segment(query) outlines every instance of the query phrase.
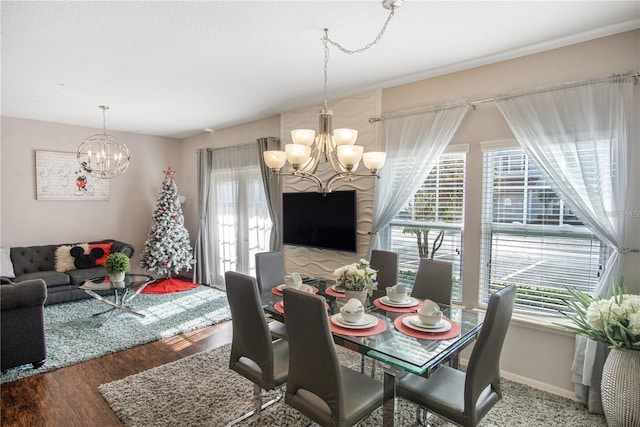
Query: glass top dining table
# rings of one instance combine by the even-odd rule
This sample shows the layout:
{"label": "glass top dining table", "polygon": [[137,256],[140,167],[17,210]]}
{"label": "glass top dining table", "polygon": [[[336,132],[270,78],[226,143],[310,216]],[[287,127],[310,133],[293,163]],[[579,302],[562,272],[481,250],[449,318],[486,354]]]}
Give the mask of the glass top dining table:
{"label": "glass top dining table", "polygon": [[[395,390],[394,384],[396,375],[404,371],[427,377],[433,370],[446,361],[453,359],[457,360],[458,353],[475,339],[480,330],[485,313],[454,306],[441,306],[444,317],[450,319],[460,330],[460,332],[443,340],[435,334],[433,339],[420,338],[405,333],[397,320],[401,316],[406,316],[410,309],[403,312],[392,311],[395,307],[387,307],[375,298],[367,298],[366,313],[375,317],[386,324],[386,328],[381,332],[366,336],[357,336],[333,332],[334,341],[340,345],[384,363],[385,401],[383,409],[384,426],[393,425],[393,417]],[[333,282],[315,279],[304,282],[317,288],[318,294],[324,296],[327,302],[329,314],[339,313],[340,308],[346,303],[346,298],[329,289]],[[282,297],[272,289],[264,289],[261,294],[263,310],[277,320],[285,322],[285,314],[281,305]]]}

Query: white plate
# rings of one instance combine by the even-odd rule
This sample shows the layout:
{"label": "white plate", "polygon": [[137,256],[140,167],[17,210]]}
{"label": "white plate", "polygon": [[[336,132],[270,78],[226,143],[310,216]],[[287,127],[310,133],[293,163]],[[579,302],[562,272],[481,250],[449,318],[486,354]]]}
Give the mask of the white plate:
{"label": "white plate", "polygon": [[411,307],[415,306],[419,304],[419,300],[418,299],[408,296],[404,302],[394,302],[390,300],[387,296],[382,296],[380,300],[382,304],[394,307]]}
{"label": "white plate", "polygon": [[402,323],[406,326],[412,329],[424,332],[433,332],[431,333],[440,332],[444,332],[449,331],[452,327],[451,323],[445,320],[441,320],[442,325],[437,327],[424,325],[419,319],[417,315],[415,316],[407,316],[402,319]]}
{"label": "white plate", "polygon": [[334,291],[338,293],[345,293],[345,290],[344,289],[340,290],[337,289],[338,285],[332,285],[330,288]]}
{"label": "white plate", "polygon": [[285,284],[281,284],[276,287],[277,290],[281,291],[287,287],[287,285]]}
{"label": "white plate", "polygon": [[331,316],[331,321],[338,326],[350,329],[365,329],[377,325],[377,317],[364,313],[359,323],[349,323],[344,321],[340,313],[338,313]]}

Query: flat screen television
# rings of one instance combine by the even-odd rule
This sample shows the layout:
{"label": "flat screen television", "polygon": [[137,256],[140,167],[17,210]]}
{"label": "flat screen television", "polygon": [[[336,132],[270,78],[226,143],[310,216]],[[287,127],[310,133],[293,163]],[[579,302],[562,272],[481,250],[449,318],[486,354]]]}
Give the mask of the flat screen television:
{"label": "flat screen television", "polygon": [[324,195],[313,192],[299,192],[283,193],[283,243],[289,245],[305,246],[345,251],[356,252],[357,235],[356,212],[356,190],[349,191],[336,191]]}

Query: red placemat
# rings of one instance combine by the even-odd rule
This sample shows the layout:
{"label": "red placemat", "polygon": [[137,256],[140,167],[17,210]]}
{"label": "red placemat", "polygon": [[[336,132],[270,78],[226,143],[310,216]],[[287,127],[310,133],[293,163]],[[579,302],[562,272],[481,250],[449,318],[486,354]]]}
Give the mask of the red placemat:
{"label": "red placemat", "polygon": [[455,322],[445,317],[442,318],[452,325],[452,327],[449,331],[443,332],[423,332],[407,327],[401,321],[406,317],[414,314],[406,314],[401,316],[400,316],[394,320],[394,325],[396,329],[405,334],[414,338],[434,340],[442,340],[454,338],[460,334],[461,330],[460,326]]}
{"label": "red placemat", "polygon": [[[283,295],[282,291],[278,290],[277,287],[273,287],[272,289],[271,287],[271,292],[275,295],[279,296],[283,296]],[[319,292],[319,289],[315,287],[311,287],[313,288],[313,293],[316,294]]]}
{"label": "red placemat", "polygon": [[411,313],[415,312],[420,309],[423,304],[423,301],[419,301],[417,305],[410,307],[398,307],[390,306],[386,305],[380,301],[378,301],[382,298],[377,298],[379,299],[374,300],[374,305],[379,308],[390,312]]}
{"label": "red placemat", "polygon": [[[278,302],[274,304],[274,308],[278,313],[283,314],[284,314],[284,307],[281,301]],[[329,306],[330,305],[326,304],[326,308],[329,309]]]}
{"label": "red placemat", "polygon": [[331,288],[332,287],[327,287],[325,293],[330,296],[332,296],[338,298],[345,297],[345,293],[338,292]]}
{"label": "red placemat", "polygon": [[[278,302],[274,304],[274,308],[278,313],[283,314],[284,314],[284,308],[282,304],[282,302],[278,301],[280,302]],[[274,287],[273,289],[275,289]]]}
{"label": "red placemat", "polygon": [[358,337],[375,335],[384,332],[387,328],[386,324],[382,319],[377,319],[377,324],[369,328],[363,329],[353,329],[341,327],[335,324],[329,319],[331,331],[337,334],[349,336],[360,336]]}

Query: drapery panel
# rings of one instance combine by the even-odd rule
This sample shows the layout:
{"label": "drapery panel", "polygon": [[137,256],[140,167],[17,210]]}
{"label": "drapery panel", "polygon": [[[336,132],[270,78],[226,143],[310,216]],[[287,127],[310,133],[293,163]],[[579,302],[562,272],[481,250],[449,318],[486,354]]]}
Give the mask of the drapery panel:
{"label": "drapery panel", "polygon": [[[555,190],[570,203],[576,216],[610,247],[611,251],[595,295],[603,297],[610,295],[614,284],[621,282],[624,263],[638,262],[637,234],[628,232],[633,219],[629,204],[629,180],[632,157],[632,140],[636,132],[632,122],[634,106],[633,78],[630,74],[581,83],[542,89],[535,92],[496,96],[496,104],[507,121],[517,140],[542,170]],[[600,397],[600,377],[606,353],[603,345],[577,336],[573,372],[576,394],[595,412],[602,412]],[[629,283],[633,287],[638,287],[638,283]]]}
{"label": "drapery panel", "polygon": [[379,171],[380,178],[376,186],[376,195],[374,199],[372,235],[370,249],[382,249],[389,250],[390,244],[388,225],[415,192],[423,183],[455,134],[469,109],[469,105],[465,103],[459,105],[447,106],[429,111],[384,118],[379,135],[381,149],[387,153],[386,165]]}
{"label": "drapery panel", "polygon": [[255,252],[268,251],[272,225],[264,192],[263,182],[260,167],[258,145],[253,143],[244,145],[213,150],[210,191],[210,238],[212,275],[214,283],[223,283],[225,271],[235,271],[255,275]]}
{"label": "drapery panel", "polygon": [[212,154],[210,149],[199,149],[197,152],[197,186],[198,228],[195,245],[194,254],[195,263],[193,281],[196,283],[212,285],[210,253],[209,220],[209,197],[211,176],[212,158]]}
{"label": "drapery panel", "polygon": [[263,160],[263,155],[264,151],[280,149],[279,140],[273,137],[267,137],[257,139],[258,149],[258,160],[260,167],[264,189],[270,216],[273,225],[271,229],[269,248],[270,251],[282,251],[282,206],[281,183],[280,176],[271,174],[270,170]]}

